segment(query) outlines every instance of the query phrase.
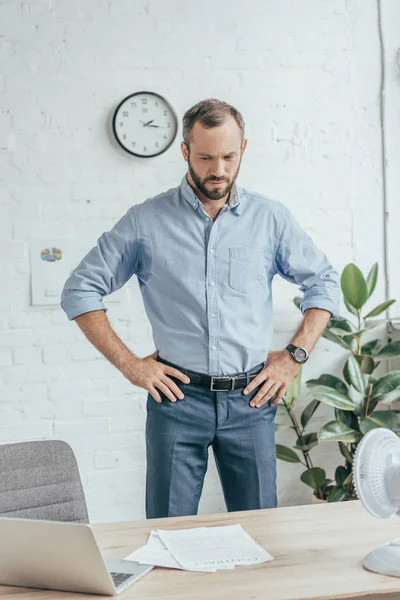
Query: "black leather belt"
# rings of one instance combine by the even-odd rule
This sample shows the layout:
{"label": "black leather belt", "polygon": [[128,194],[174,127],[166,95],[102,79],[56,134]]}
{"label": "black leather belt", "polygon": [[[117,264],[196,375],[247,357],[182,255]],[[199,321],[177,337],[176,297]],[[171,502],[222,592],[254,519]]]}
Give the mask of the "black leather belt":
{"label": "black leather belt", "polygon": [[159,357],[157,357],[158,361],[173,367],[177,369],[190,378],[190,383],[206,387],[212,391],[231,391],[244,388],[252,381],[263,368],[263,365],[255,370],[254,369],[246,373],[232,376],[211,376],[195,372],[189,371],[165,360]]}

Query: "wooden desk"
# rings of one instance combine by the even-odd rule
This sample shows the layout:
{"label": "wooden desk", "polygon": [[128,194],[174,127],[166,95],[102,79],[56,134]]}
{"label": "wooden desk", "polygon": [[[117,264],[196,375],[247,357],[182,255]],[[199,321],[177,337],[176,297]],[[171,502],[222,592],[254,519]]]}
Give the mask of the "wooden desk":
{"label": "wooden desk", "polygon": [[[275,561],[247,567],[237,567],[232,572],[198,573],[156,568],[122,594],[120,600],[262,600],[326,600],[349,598],[353,600],[400,599],[400,579],[370,573],[362,567],[362,557],[375,546],[400,536],[400,520],[378,520],[368,514],[357,500],[352,502],[302,506],[269,510],[134,522],[94,525],[93,529],[105,555],[109,557],[123,557],[146,542],[150,530],[156,528],[181,528],[223,525],[239,523],[267,550],[275,557]],[[0,586],[0,597],[12,600],[41,600],[100,599],[95,596]]]}

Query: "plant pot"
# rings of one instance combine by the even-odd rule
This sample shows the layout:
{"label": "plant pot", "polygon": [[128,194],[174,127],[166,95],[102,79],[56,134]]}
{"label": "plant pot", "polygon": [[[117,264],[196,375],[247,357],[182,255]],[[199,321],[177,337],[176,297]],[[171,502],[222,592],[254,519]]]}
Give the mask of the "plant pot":
{"label": "plant pot", "polygon": [[316,497],[314,493],[312,495],[312,504],[317,504],[326,503],[327,501],[328,500],[321,499]]}

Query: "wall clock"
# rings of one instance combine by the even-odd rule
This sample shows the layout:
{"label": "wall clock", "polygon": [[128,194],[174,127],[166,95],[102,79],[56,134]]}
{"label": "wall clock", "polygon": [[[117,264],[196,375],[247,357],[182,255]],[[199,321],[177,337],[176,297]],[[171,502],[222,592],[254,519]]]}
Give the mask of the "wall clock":
{"label": "wall clock", "polygon": [[178,124],[176,115],[172,107],[162,96],[152,92],[142,91],[129,95],[120,102],[114,113],[112,124],[115,137],[120,146],[127,152],[137,157],[148,158],[160,155],[171,146],[177,134]]}

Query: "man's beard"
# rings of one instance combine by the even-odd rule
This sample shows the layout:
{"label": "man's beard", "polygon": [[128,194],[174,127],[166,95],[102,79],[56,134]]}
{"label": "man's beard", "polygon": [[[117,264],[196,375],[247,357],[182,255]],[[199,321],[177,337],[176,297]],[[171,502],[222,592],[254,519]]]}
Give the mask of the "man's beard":
{"label": "man's beard", "polygon": [[202,180],[196,173],[193,168],[190,161],[190,155],[188,161],[188,165],[190,174],[198,190],[207,198],[211,200],[219,200],[227,196],[231,191],[239,172],[241,161],[239,163],[238,169],[232,179],[227,181],[227,185],[220,188],[211,189],[211,190],[206,187],[206,183],[209,181],[226,181],[226,178],[222,178],[210,177]]}

